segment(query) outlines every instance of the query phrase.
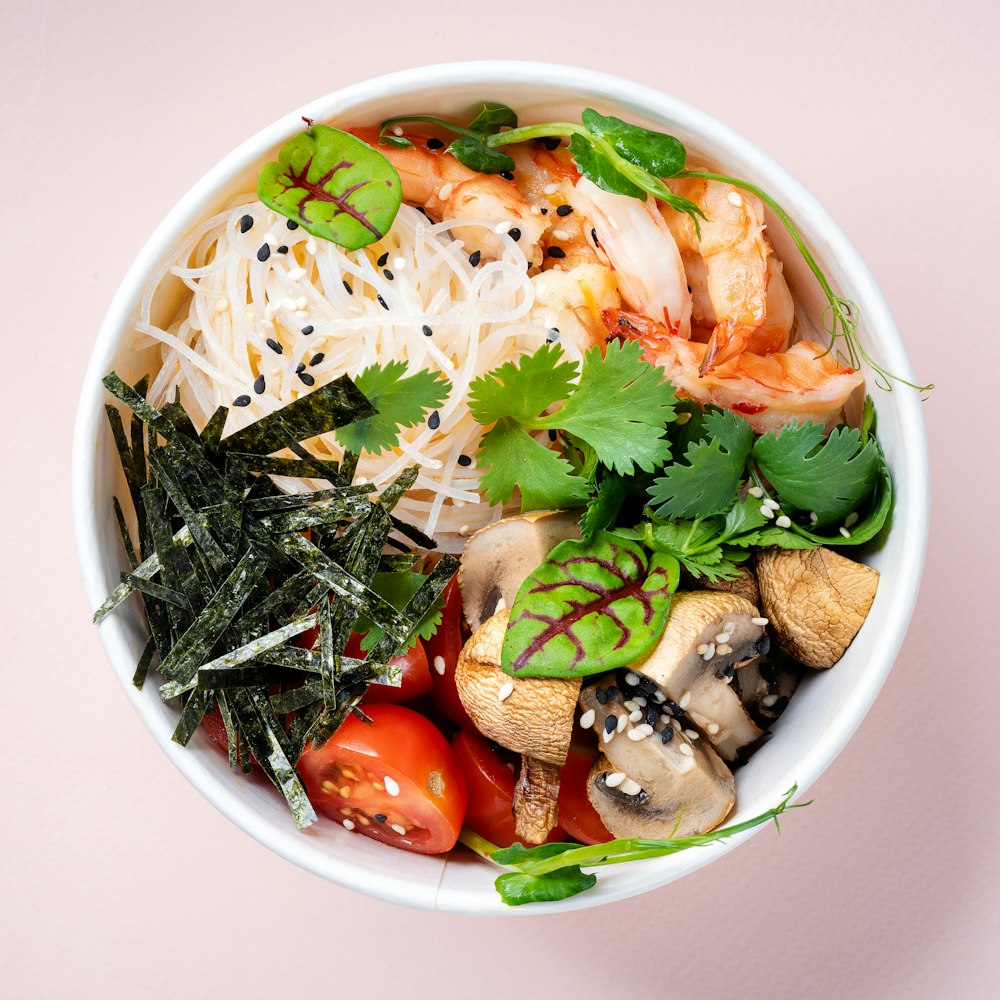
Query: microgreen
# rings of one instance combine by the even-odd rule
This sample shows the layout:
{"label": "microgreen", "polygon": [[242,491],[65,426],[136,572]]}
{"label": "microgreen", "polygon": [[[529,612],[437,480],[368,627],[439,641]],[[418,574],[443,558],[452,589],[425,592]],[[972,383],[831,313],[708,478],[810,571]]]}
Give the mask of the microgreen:
{"label": "microgreen", "polygon": [[642,657],[657,642],[665,627],[672,595],[679,583],[679,566],[675,559],[656,552],[650,559],[641,546],[606,532],[597,532],[591,541],[565,540],[555,547],[521,587],[513,603],[502,649],[501,666],[510,675],[522,677],[578,677],[622,667]]}
{"label": "microgreen", "polygon": [[401,183],[398,175],[384,155],[348,133],[319,124],[294,137],[280,149],[278,161],[265,164],[258,176],[258,196],[269,208],[295,221],[308,232],[350,250],[355,250],[379,240],[388,232],[401,203]]}
{"label": "microgreen", "polygon": [[460,841],[478,855],[509,870],[495,879],[495,886],[504,903],[514,905],[561,900],[578,894],[596,885],[597,877],[582,870],[671,855],[692,848],[721,842],[772,821],[780,834],[779,816],[792,809],[808,806],[811,802],[791,804],[798,789],[794,784],[776,806],[748,820],[702,834],[672,839],[621,838],[590,846],[582,846],[576,843],[548,843],[530,848],[518,843],[500,849],[468,829],[462,831]]}

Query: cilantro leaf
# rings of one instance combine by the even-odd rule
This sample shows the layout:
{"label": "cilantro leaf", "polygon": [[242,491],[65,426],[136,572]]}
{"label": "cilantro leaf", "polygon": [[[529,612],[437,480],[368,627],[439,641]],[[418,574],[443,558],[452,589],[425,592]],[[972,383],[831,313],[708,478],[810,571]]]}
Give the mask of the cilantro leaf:
{"label": "cilantro leaf", "polygon": [[489,504],[505,503],[510,500],[515,486],[521,490],[522,510],[558,509],[579,506],[590,494],[590,485],[588,481],[574,474],[569,462],[533,438],[513,420],[504,417],[482,438],[477,458],[480,467],[488,467],[481,477],[480,485]]}
{"label": "cilantro leaf", "polygon": [[448,396],[451,386],[449,381],[432,372],[420,370],[406,377],[407,365],[402,361],[391,361],[383,365],[376,363],[365,369],[353,382],[379,412],[336,430],[337,439],[346,450],[358,454],[363,451],[377,455],[398,445],[398,430],[403,427],[413,427],[423,419],[425,412],[441,405]]}
{"label": "cilantro leaf", "polygon": [[646,544],[656,551],[674,556],[693,577],[700,578],[704,577],[711,582],[735,578],[738,574],[738,564],[746,558],[746,553],[735,552],[720,544],[718,519],[703,522],[679,520],[652,523],[647,522],[645,530]]}
{"label": "cilantro leaf", "polygon": [[584,541],[591,541],[598,532],[609,529],[615,523],[628,492],[628,482],[623,478],[615,474],[608,474],[603,477],[598,485],[596,494],[592,497],[580,521],[581,534]]}
{"label": "cilantro leaf", "polygon": [[664,379],[663,371],[643,360],[641,344],[633,341],[622,343],[614,341],[608,344],[604,357],[596,346],[585,353],[579,385],[559,411],[538,421],[537,426],[561,429],[592,447],[601,463],[619,474],[632,475],[636,466],[648,473],[670,457],[670,443],[665,433],[665,425],[674,419],[676,398],[671,384]]}
{"label": "cilantro leaf", "polygon": [[567,398],[573,390],[573,382],[579,372],[575,362],[563,360],[562,348],[555,344],[543,346],[533,354],[523,356],[518,363],[507,362],[473,381],[469,389],[469,407],[474,418],[484,425],[508,417],[522,423],[534,420],[544,410],[554,403]]}
{"label": "cilantro leaf", "polygon": [[655,512],[660,516],[681,517],[703,517],[722,513],[730,506],[744,475],[746,462],[753,445],[753,432],[749,424],[731,410],[715,409],[705,415],[702,426],[710,440],[694,442],[685,453],[686,464],[673,463],[664,475],[656,479],[650,491],[651,500],[659,504]]}
{"label": "cilantro leaf", "polygon": [[[398,611],[402,611],[428,578],[419,572],[376,572],[372,578],[370,589],[384,599]],[[442,618],[443,598],[439,598],[420,621],[410,638],[409,646],[414,645],[418,639],[429,639],[435,632]],[[367,652],[375,646],[384,634],[384,630],[362,613],[355,622],[352,630],[363,636],[360,644],[363,651]]]}
{"label": "cilantro leaf", "polygon": [[757,439],[753,447],[753,457],[763,475],[771,482],[782,502],[802,511],[816,511],[818,526],[828,525],[842,519],[857,508],[876,486],[881,462],[878,446],[871,437],[866,443],[858,430],[842,426],[834,429],[826,438],[822,426],[814,423],[787,426],[779,432],[770,432]]}

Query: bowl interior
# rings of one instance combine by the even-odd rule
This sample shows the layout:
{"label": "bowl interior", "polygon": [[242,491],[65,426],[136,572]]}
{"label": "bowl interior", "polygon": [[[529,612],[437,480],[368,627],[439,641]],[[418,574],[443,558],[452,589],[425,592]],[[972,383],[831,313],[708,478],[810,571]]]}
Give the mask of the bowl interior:
{"label": "bowl interior", "polygon": [[[865,346],[883,365],[906,376],[909,364],[887,306],[860,258],[827,214],[797,182],[744,139],[697,110],[653,90],[590,71],[528,63],[474,63],[432,67],[395,74],[347,88],[289,114],[242,145],[201,180],[163,221],[131,268],[113,302],[97,339],[82,393],[74,446],[74,513],[79,552],[89,599],[94,608],[117,583],[124,563],[110,501],[124,486],[103,411],[102,376],[114,368],[129,381],[150,370],[154,352],[138,349],[132,327],[148,278],[186,232],[236,193],[253,189],[258,166],[302,126],[300,115],[335,124],[369,124],[408,111],[460,117],[476,99],[497,99],[515,108],[523,121],[574,118],[587,106],[678,135],[688,148],[690,161],[708,163],[761,185],[791,213],[836,290],[859,305]],[[498,870],[460,850],[447,858],[425,857],[388,849],[326,821],[298,833],[270,784],[229,771],[225,759],[200,733],[186,750],[170,742],[177,711],[161,703],[153,683],[138,693],[130,680],[145,639],[144,625],[134,601],[100,625],[101,639],[125,691],[162,748],[198,790],[239,826],[287,859],[330,880],[365,893],[408,905],[471,913],[526,913],[573,909],[631,896],[682,876],[728,851],[748,836],[666,858],[604,869],[594,890],[562,902],[514,909],[503,908],[491,884]],[[865,627],[837,667],[804,682],[775,728],[775,734],[738,773],[736,823],[773,806],[794,782],[803,791],[837,755],[867,711],[891,667],[913,607],[922,566],[927,520],[927,466],[922,420],[915,392],[883,393],[871,386],[878,412],[879,434],[895,477],[897,502],[890,531],[882,544],[863,555],[882,574],[878,594]],[[770,218],[768,231],[802,311],[821,316],[823,301],[817,287],[780,225]]]}

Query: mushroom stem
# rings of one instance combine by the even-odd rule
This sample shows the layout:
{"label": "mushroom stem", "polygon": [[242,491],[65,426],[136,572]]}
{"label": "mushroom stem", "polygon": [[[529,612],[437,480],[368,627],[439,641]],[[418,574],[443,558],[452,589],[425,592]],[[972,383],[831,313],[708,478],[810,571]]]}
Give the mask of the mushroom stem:
{"label": "mushroom stem", "polygon": [[558,798],[560,782],[560,767],[527,755],[522,755],[520,773],[515,788],[513,803],[516,836],[521,840],[536,844],[543,843],[558,821]]}

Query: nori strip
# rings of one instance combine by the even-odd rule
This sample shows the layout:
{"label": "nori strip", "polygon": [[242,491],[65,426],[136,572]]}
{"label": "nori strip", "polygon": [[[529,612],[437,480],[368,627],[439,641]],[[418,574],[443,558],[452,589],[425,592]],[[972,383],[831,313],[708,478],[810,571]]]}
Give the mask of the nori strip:
{"label": "nori strip", "polygon": [[200,440],[204,448],[211,453],[218,449],[229,411],[226,406],[219,406],[204,428],[200,436]]}
{"label": "nori strip", "polygon": [[322,601],[317,615],[319,626],[319,656],[320,680],[323,701],[327,706],[335,702],[336,696],[335,673],[339,666],[338,659],[334,652],[334,631],[331,612],[331,606],[329,601]]}
{"label": "nori strip", "polygon": [[313,470],[312,477],[324,479],[334,485],[347,485],[347,481],[341,477],[339,464],[325,460],[315,456],[299,443],[289,444],[289,449],[307,466]]}
{"label": "nori strip", "polygon": [[349,517],[356,517],[366,513],[371,504],[365,497],[333,499],[303,509],[295,509],[267,515],[259,518],[258,522],[264,529],[273,534],[281,534],[303,531],[312,527],[339,523]]}
{"label": "nori strip", "polygon": [[339,472],[342,477],[349,482],[353,482],[360,456],[357,454],[346,450],[339,465]]}
{"label": "nori strip", "polygon": [[139,660],[131,682],[137,689],[141,690],[144,684],[153,656],[156,651],[157,645],[155,638],[152,634],[147,641]]}
{"label": "nori strip", "polygon": [[135,551],[122,509],[117,497],[113,497],[113,506],[127,558],[131,569],[133,570],[139,565],[139,558]]}
{"label": "nori strip", "polygon": [[136,416],[154,430],[168,439],[173,436],[174,427],[167,418],[134,389],[126,384],[116,373],[112,371],[101,380],[105,386],[111,393],[128,407]]}
{"label": "nori strip", "polygon": [[419,466],[410,466],[383,490],[378,499],[379,503],[386,513],[390,513],[407,490],[413,486],[419,474]]}
{"label": "nori strip", "polygon": [[375,489],[374,484],[365,484],[360,486],[336,486],[306,493],[288,494],[280,494],[247,502],[245,506],[248,511],[261,514],[298,510],[329,499],[346,499],[366,496]]}
{"label": "nori strip", "polygon": [[214,692],[210,690],[195,690],[185,704],[171,739],[183,746],[187,745],[194,733],[200,725],[214,698]]}
{"label": "nori strip", "polygon": [[240,765],[239,745],[240,741],[232,716],[225,691],[219,690],[216,694],[216,704],[227,734],[227,747],[230,767],[234,768]]}
{"label": "nori strip", "polygon": [[[403,521],[393,515],[391,518],[392,525],[395,530],[424,549],[433,550],[437,547],[436,542],[413,525]],[[396,543],[398,548],[404,548]]]}
{"label": "nori strip", "polygon": [[194,610],[188,598],[182,593],[139,576],[123,572],[121,576],[122,581],[142,594],[175,606],[189,612]]}
{"label": "nori strip", "polygon": [[185,682],[191,680],[216,641],[233,620],[253,588],[266,572],[266,563],[255,550],[250,549],[243,556],[213,595],[197,619],[184,633],[160,664],[160,673],[169,679]]}
{"label": "nori strip", "polygon": [[348,376],[342,376],[238,431],[222,442],[222,447],[229,451],[246,451],[268,455],[288,447],[290,442],[300,442],[375,414],[376,410]]}
{"label": "nori strip", "polygon": [[[160,558],[161,566],[160,579],[165,587],[183,592],[193,607],[200,601],[200,588],[193,578],[193,571],[189,574],[187,565],[180,559],[184,549],[173,544],[170,525],[163,512],[165,493],[157,484],[151,483],[143,488],[142,495],[148,525],[153,543]],[[191,616],[175,606],[168,604],[165,608],[173,630],[179,633],[185,631],[190,624]]]}

